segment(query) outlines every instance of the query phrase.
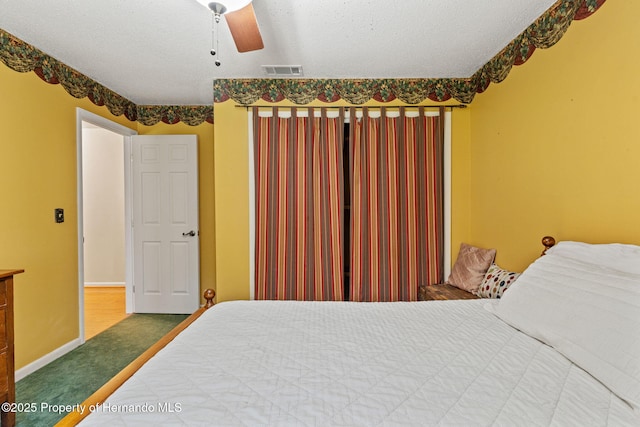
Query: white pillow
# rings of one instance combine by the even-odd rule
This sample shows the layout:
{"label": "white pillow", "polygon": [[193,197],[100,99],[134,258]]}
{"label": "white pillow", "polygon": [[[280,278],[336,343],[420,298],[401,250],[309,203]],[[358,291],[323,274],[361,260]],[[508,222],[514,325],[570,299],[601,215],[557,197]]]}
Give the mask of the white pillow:
{"label": "white pillow", "polygon": [[547,250],[546,254],[552,254],[582,261],[588,263],[631,273],[636,274],[640,274],[640,246],[625,244],[590,244],[581,242],[567,241],[562,241],[553,247]]}
{"label": "white pillow", "polygon": [[[555,251],[550,251],[527,268],[494,307],[493,312],[505,322],[554,348],[597,379],[636,409],[640,410],[640,275],[591,264],[560,255]],[[635,261],[640,264],[640,255]]]}

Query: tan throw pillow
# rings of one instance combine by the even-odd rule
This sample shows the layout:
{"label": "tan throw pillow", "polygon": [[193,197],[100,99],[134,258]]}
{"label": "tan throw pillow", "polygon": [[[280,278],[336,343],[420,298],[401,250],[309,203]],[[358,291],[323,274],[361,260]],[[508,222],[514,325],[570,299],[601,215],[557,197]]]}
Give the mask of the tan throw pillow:
{"label": "tan throw pillow", "polygon": [[494,260],[496,253],[496,249],[484,249],[462,243],[460,247],[459,253],[450,275],[446,283],[472,293],[476,292],[482,282],[486,272]]}

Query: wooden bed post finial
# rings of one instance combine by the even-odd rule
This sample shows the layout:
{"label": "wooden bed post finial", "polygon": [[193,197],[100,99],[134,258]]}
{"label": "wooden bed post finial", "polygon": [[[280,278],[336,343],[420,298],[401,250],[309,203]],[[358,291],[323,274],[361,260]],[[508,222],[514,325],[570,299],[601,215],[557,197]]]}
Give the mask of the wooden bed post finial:
{"label": "wooden bed post finial", "polygon": [[542,243],[545,248],[542,253],[541,256],[546,254],[546,251],[552,247],[556,244],[555,238],[554,238],[550,236],[546,236],[542,238]]}
{"label": "wooden bed post finial", "polygon": [[215,291],[209,288],[204,291],[203,296],[206,301],[205,306],[204,304],[205,309],[207,309],[214,305],[213,300],[215,296]]}

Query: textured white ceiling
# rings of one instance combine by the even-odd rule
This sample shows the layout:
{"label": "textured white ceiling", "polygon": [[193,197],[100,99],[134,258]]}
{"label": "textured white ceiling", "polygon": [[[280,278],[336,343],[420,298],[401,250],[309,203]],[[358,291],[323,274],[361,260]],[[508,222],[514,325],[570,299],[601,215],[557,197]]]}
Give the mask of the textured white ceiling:
{"label": "textured white ceiling", "polygon": [[302,65],[305,78],[424,78],[469,77],[554,4],[556,0],[321,0],[252,0],[265,44],[264,50],[238,54],[223,19],[220,31],[219,53],[222,66],[216,67],[211,53],[212,14],[195,0],[0,0],[0,27],[138,104],[191,105],[211,105],[213,80],[219,78],[266,78],[260,65]]}

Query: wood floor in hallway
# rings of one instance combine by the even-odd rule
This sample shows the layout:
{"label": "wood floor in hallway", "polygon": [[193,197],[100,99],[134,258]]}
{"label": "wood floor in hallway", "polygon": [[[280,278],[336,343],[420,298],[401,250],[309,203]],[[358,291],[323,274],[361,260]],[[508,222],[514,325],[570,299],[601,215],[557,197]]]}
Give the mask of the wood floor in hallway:
{"label": "wood floor in hallway", "polygon": [[102,287],[88,286],[84,288],[85,320],[85,339],[87,340],[127,317],[125,310],[125,288],[120,286],[108,287]]}

